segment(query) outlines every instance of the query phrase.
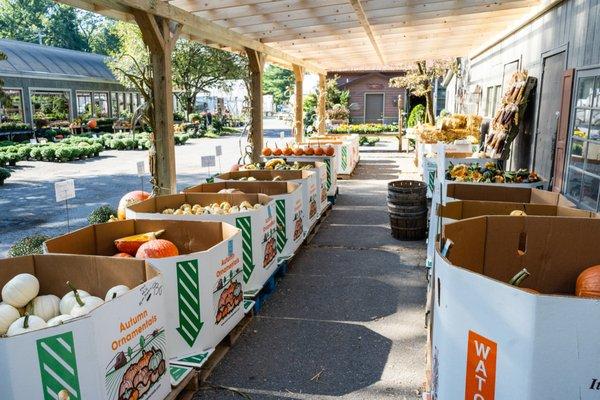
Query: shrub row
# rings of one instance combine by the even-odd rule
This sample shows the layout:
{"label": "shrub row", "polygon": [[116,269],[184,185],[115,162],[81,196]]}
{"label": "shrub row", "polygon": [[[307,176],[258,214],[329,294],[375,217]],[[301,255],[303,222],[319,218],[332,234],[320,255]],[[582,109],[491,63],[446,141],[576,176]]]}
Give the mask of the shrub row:
{"label": "shrub row", "polygon": [[395,124],[378,124],[370,123],[368,124],[343,124],[336,127],[331,130],[331,133],[339,133],[341,134],[350,132],[351,133],[371,134],[375,133],[390,132],[395,132],[398,130],[398,126]]}
{"label": "shrub row", "polygon": [[21,144],[10,146],[0,147],[0,167],[7,164],[13,166],[19,161],[26,160],[31,160],[57,162],[64,162],[88,158],[97,157],[104,148],[100,143],[89,144],[84,142],[76,144],[63,143],[33,144]]}

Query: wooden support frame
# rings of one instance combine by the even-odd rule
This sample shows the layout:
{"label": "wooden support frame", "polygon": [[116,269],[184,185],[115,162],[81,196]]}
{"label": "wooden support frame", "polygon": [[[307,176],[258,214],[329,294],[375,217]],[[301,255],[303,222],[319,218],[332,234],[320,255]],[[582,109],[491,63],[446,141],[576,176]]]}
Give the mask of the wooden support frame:
{"label": "wooden support frame", "polygon": [[317,108],[318,134],[325,134],[326,110],[326,76],[321,74],[319,76],[319,88],[318,92],[319,94]]}
{"label": "wooden support frame", "polygon": [[303,142],[304,135],[303,112],[303,91],[304,69],[302,66],[297,65],[293,64],[293,70],[295,78],[295,102],[294,123],[293,128],[295,141],[299,143]]}
{"label": "wooden support frame", "polygon": [[247,55],[250,73],[250,89],[251,93],[249,93],[251,101],[251,122],[249,140],[252,147],[252,151],[251,156],[252,162],[259,162],[261,158],[263,145],[263,99],[262,82],[265,60],[265,55],[251,48],[245,49]]}
{"label": "wooden support frame", "polygon": [[149,151],[149,161],[150,169],[153,179],[154,194],[173,194],[177,192],[176,183],[176,175],[173,108],[172,73],[171,54],[181,31],[181,24],[173,24],[167,19],[139,10],[133,10],[134,17],[141,30],[144,43],[149,47],[153,72],[153,80],[152,95],[153,99],[151,116],[153,124],[154,149]]}
{"label": "wooden support frame", "polygon": [[377,40],[374,34],[366,14],[364,10],[360,0],[350,0],[350,2],[353,7],[355,11],[356,16],[368,37],[374,50],[376,53],[382,65],[384,65],[387,63],[385,57]]}

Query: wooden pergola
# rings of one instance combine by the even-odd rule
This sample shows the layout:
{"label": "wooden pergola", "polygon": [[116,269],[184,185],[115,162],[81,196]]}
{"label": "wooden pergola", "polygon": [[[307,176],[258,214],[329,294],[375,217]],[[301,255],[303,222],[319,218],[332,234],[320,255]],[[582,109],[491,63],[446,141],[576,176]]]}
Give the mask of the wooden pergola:
{"label": "wooden pergola", "polygon": [[[479,48],[492,45],[524,24],[560,2],[559,0],[339,0],[56,0],[67,4],[118,19],[137,23],[141,29],[144,41],[150,50],[154,75],[156,166],[157,185],[162,193],[176,192],[174,145],[173,138],[171,68],[170,54],[178,36],[226,50],[247,54],[251,73],[251,90],[253,159],[259,159],[262,146],[262,76],[265,62],[271,62],[293,70],[296,78],[294,131],[296,141],[302,141],[303,131],[302,98],[303,75],[307,72],[318,73],[320,93],[324,90],[327,70],[374,70],[399,69],[408,62],[428,58],[444,58],[465,56]],[[325,96],[319,96],[317,111],[319,133],[325,132]]]}

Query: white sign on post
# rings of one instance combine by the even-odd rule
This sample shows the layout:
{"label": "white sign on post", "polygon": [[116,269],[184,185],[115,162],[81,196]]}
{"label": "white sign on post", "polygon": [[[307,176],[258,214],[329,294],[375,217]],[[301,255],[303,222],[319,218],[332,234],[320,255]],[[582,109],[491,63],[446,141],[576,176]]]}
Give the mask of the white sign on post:
{"label": "white sign on post", "polygon": [[55,182],[55,192],[56,202],[66,201],[67,200],[75,197],[75,187],[73,179],[63,181]]}
{"label": "white sign on post", "polygon": [[138,161],[136,165],[137,165],[137,175],[139,176],[143,176],[145,173],[145,162],[143,161]]}
{"label": "white sign on post", "polygon": [[215,167],[216,165],[216,159],[215,155],[209,155],[207,156],[201,156],[201,167],[208,167],[206,168]]}
{"label": "white sign on post", "polygon": [[30,139],[29,140],[30,144],[37,144],[37,140],[34,138]]}
{"label": "white sign on post", "polygon": [[222,154],[222,147],[221,145],[217,145],[215,149],[215,152],[216,156],[221,156]]}

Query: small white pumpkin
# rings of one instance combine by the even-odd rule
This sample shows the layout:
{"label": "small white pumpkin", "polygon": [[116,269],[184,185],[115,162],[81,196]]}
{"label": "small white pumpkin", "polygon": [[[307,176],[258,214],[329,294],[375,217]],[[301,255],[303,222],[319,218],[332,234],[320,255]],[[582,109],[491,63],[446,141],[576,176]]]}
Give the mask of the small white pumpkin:
{"label": "small white pumpkin", "polygon": [[53,295],[42,295],[35,298],[29,303],[26,309],[27,313],[31,315],[35,315],[47,321],[60,314],[60,300],[57,296]]}
{"label": "small white pumpkin", "polygon": [[68,391],[69,390],[63,389],[58,393],[58,400],[70,400],[70,395]]}
{"label": "small white pumpkin", "polygon": [[128,286],[122,285],[118,285],[113,287],[108,290],[105,297],[105,301],[109,301],[126,293],[130,290]]}
{"label": "small white pumpkin", "polygon": [[[75,296],[74,291],[71,291],[64,295],[60,302],[59,310],[60,308],[60,314],[70,314],[72,309],[77,303]],[[76,290],[80,298],[82,299],[90,296],[90,294],[83,290]]]}
{"label": "small white pumpkin", "polygon": [[79,300],[72,309],[70,315],[73,317],[78,317],[87,314],[105,302],[101,299],[94,296],[90,296]]}
{"label": "small white pumpkin", "polygon": [[0,336],[6,333],[11,324],[20,318],[20,314],[18,310],[14,307],[10,305],[5,303],[6,304],[0,304]]}
{"label": "small white pumpkin", "polygon": [[60,325],[73,318],[71,315],[65,314],[61,314],[47,321],[47,325],[50,326],[48,327]]}
{"label": "small white pumpkin", "polygon": [[21,317],[12,323],[8,329],[7,336],[12,336],[44,328],[47,326],[46,322],[41,318],[34,315],[26,315],[23,317]]}
{"label": "small white pumpkin", "polygon": [[7,282],[2,289],[1,296],[2,294],[2,300],[16,308],[23,307],[39,294],[39,281],[34,275],[23,273],[17,275]]}

